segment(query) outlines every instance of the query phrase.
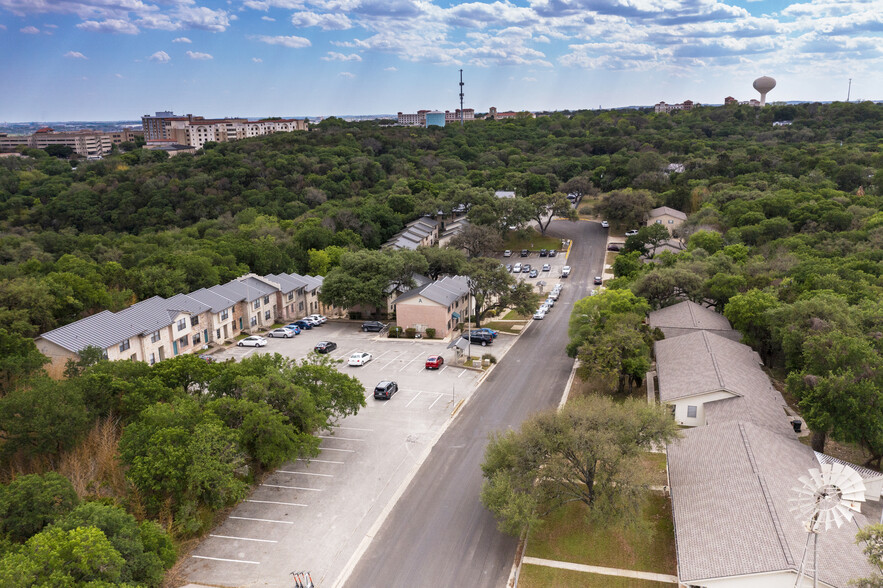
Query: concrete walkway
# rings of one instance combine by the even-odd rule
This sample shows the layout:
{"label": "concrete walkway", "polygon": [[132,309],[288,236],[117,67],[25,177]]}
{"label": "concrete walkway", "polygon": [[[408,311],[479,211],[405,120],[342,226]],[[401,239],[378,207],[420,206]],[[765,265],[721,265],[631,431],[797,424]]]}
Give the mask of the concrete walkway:
{"label": "concrete walkway", "polygon": [[594,566],[525,556],[522,561],[522,564],[530,564],[596,574],[627,577],[644,580],[676,584],[679,582],[677,576],[655,573],[627,570]]}

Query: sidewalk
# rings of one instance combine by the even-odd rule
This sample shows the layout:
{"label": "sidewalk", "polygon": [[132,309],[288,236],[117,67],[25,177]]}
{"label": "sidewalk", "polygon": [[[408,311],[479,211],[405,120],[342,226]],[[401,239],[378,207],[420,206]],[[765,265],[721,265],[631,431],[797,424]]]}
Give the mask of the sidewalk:
{"label": "sidewalk", "polygon": [[656,573],[610,568],[545,559],[526,556],[522,559],[522,564],[530,564],[596,574],[605,575],[627,577],[636,579],[668,583],[677,584],[679,579],[676,576]]}

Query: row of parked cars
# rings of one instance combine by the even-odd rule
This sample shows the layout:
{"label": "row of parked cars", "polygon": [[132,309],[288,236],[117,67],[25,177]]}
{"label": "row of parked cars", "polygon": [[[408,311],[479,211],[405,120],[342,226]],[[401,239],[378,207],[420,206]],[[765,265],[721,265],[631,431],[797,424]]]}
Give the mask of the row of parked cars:
{"label": "row of parked cars", "polygon": [[[559,251],[552,249],[553,250],[542,249],[538,251],[540,257],[556,257],[558,252]],[[529,249],[522,249],[520,253],[520,257],[528,257],[531,252]],[[505,250],[503,253],[503,257],[512,257],[512,250]]]}
{"label": "row of parked cars", "polygon": [[[310,330],[323,324],[329,320],[325,316],[317,314],[313,314],[288,324],[282,327],[276,328],[267,333],[266,337],[273,338],[292,338],[299,334],[304,330]],[[236,344],[241,347],[263,347],[268,343],[265,337],[257,335],[252,335],[241,340]]]}
{"label": "row of parked cars", "polygon": [[[507,264],[506,267],[507,271],[511,273],[528,273],[530,278],[534,278],[538,277],[539,270],[531,266],[531,264],[526,264],[516,263],[515,265]],[[548,272],[552,269],[550,264],[544,264],[541,271]]]}
{"label": "row of parked cars", "polygon": [[542,320],[551,310],[555,303],[558,299],[563,288],[563,285],[559,283],[554,286],[546,300],[535,313],[533,317],[536,320]]}

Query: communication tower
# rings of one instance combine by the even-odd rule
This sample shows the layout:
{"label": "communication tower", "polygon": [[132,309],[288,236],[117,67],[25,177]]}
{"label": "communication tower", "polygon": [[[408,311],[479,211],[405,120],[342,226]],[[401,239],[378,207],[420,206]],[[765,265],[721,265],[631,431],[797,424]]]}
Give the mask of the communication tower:
{"label": "communication tower", "polygon": [[460,76],[460,83],[459,81],[460,91],[459,95],[460,101],[460,123],[462,127],[464,123],[464,99],[463,86],[464,86],[462,73],[464,73],[462,69],[459,70]]}

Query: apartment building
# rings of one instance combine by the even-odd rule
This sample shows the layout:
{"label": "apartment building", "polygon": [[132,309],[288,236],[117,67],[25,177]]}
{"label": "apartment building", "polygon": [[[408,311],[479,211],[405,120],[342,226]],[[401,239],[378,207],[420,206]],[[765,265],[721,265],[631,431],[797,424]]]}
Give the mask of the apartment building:
{"label": "apartment building", "polygon": [[[415,113],[409,113],[397,112],[397,124],[404,126],[427,126],[427,114],[441,111],[419,110]],[[453,111],[448,110],[444,111],[444,120],[445,124],[449,124],[459,122],[462,113],[464,121],[475,121],[474,109],[457,109]],[[439,124],[436,121],[431,124]]]}
{"label": "apartment building", "polygon": [[200,148],[207,142],[223,142],[282,132],[307,131],[307,122],[303,119],[289,119],[273,118],[250,121],[245,118],[232,118],[210,119],[190,114],[180,116],[168,111],[160,111],[155,116],[145,115],[142,118],[143,133],[147,142],[170,142]]}
{"label": "apartment building", "polygon": [[138,132],[126,130],[105,132],[86,130],[63,132],[57,132],[49,127],[44,127],[29,135],[9,135],[4,133],[0,134],[0,151],[13,151],[21,146],[42,149],[52,145],[60,145],[69,147],[79,156],[89,158],[98,158],[110,153],[113,145],[126,141],[133,140]]}
{"label": "apartment building", "polygon": [[672,104],[668,104],[662,101],[654,106],[654,113],[668,113],[681,110],[690,110],[699,105],[690,100],[686,100],[682,103]]}

